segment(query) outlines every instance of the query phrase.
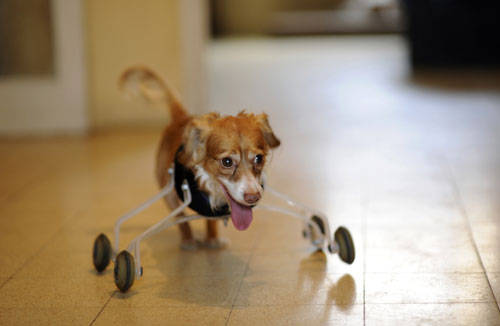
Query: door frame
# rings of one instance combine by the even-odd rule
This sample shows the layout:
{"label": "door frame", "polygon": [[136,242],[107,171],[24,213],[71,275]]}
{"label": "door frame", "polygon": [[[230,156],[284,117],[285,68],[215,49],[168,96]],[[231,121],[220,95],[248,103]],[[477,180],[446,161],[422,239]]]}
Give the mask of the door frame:
{"label": "door frame", "polygon": [[54,74],[50,76],[6,76],[0,78],[0,135],[6,136],[72,133],[83,133],[88,129],[85,47],[83,0],[51,0],[51,12],[54,42]]}

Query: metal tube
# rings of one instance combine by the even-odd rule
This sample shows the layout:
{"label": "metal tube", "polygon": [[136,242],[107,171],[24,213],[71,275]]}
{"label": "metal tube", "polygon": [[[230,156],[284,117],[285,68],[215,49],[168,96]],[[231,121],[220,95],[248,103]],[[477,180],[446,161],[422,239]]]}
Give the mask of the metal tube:
{"label": "metal tube", "polygon": [[119,251],[120,229],[123,223],[144,210],[150,206],[154,203],[168,194],[173,190],[174,186],[174,180],[173,175],[174,171],[173,168],[169,168],[168,172],[170,176],[170,180],[168,184],[157,194],[141,204],[134,209],[127,213],[121,217],[115,222],[114,231],[114,235],[113,260],[114,260],[116,256]]}
{"label": "metal tube", "polygon": [[305,205],[278,191],[267,185],[266,186],[266,191],[270,192],[273,195],[285,201],[289,206],[294,207],[301,209],[302,215],[290,210],[276,206],[272,206],[260,205],[255,208],[258,208],[259,206],[263,209],[266,209],[279,212],[297,217],[304,221],[304,228],[308,225],[315,225],[309,221],[309,217],[314,215],[319,217],[323,222],[325,229],[325,233],[327,241],[332,250],[336,247],[338,252],[338,246],[334,240],[331,231],[328,219],[325,215],[308,207]]}
{"label": "metal tube", "polygon": [[135,251],[136,273],[135,272],[136,278],[140,277],[142,273],[141,269],[140,248],[140,242],[145,239],[171,226],[181,222],[171,220],[174,219],[191,203],[192,199],[188,184],[185,180],[181,187],[184,193],[185,200],[180,206],[175,209],[168,215],[160,221],[152,226],[142,233],[131,242],[128,248],[129,252]]}

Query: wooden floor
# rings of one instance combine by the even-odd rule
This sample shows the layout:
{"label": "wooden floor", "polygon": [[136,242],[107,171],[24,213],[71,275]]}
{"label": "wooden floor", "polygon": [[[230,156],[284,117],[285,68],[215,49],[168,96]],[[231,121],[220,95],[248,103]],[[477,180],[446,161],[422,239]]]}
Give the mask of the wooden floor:
{"label": "wooden floor", "polygon": [[[343,264],[337,256],[315,251],[301,236],[301,222],[283,215],[256,212],[250,229],[240,233],[230,224],[221,231],[230,244],[223,250],[180,251],[178,229],[172,228],[147,240],[142,247],[144,275],[126,295],[116,291],[110,267],[102,276],[95,273],[90,259],[94,237],[102,231],[111,236],[115,219],[158,191],[153,178],[153,163],[160,130],[99,133],[90,137],[0,141],[0,325],[166,325],[500,325],[500,75],[474,72],[439,74],[424,73],[410,78],[406,65],[403,41],[396,37],[341,37],[334,38],[228,41],[214,43],[209,50],[210,109],[233,114],[242,109],[267,113],[283,145],[274,155],[269,172],[269,184],[328,215],[332,229],[342,224],[351,230],[356,246],[356,261],[351,265]],[[122,248],[143,230],[168,213],[162,202],[156,204],[136,219],[123,226]],[[196,233],[203,237],[203,223],[195,223]]]}

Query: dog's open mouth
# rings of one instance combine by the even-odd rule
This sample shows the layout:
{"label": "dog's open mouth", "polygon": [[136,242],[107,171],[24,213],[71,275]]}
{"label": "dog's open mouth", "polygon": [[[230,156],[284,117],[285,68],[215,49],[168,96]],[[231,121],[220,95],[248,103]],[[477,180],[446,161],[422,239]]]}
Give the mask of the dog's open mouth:
{"label": "dog's open mouth", "polygon": [[245,230],[249,227],[251,223],[253,218],[252,207],[243,205],[234,200],[225,187],[221,185],[223,189],[227,199],[230,205],[231,211],[231,217],[233,224],[237,230],[241,231]]}

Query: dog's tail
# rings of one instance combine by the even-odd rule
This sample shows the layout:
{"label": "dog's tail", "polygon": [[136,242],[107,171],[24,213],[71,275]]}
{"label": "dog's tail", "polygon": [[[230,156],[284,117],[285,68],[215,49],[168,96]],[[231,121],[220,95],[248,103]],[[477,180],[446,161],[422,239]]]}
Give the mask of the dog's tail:
{"label": "dog's tail", "polygon": [[179,100],[178,97],[171,87],[154,72],[149,68],[142,66],[134,66],[125,70],[121,76],[118,83],[121,90],[128,95],[136,96],[140,96],[151,102],[161,101],[167,105],[170,109],[171,117],[172,121],[177,121],[187,116],[187,112]]}

